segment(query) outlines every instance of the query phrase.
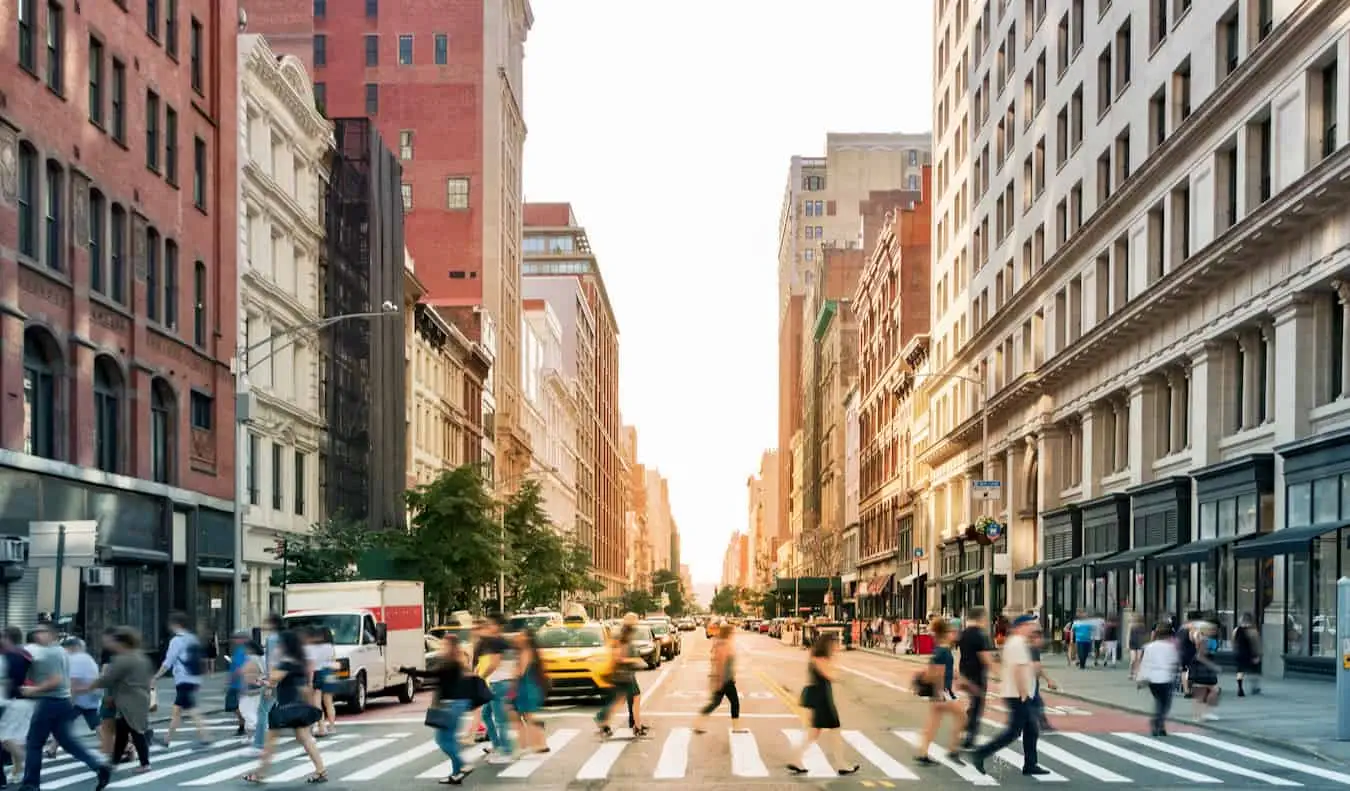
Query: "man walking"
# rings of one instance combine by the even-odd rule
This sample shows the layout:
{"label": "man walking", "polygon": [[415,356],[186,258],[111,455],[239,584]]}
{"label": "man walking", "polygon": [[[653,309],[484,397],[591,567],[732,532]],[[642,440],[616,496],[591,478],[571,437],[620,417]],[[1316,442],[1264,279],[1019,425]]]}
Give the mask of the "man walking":
{"label": "man walking", "polygon": [[55,737],[57,744],[97,774],[96,791],[103,791],[109,784],[112,772],[110,767],[102,758],[91,753],[83,743],[72,735],[70,725],[75,715],[72,706],[67,652],[55,644],[57,632],[50,622],[41,622],[35,631],[36,650],[32,651],[32,661],[29,674],[32,683],[21,688],[21,693],[35,702],[27,741],[22,791],[36,791],[40,786],[44,745],[49,737]]}
{"label": "man walking", "polygon": [[171,673],[175,684],[175,695],[169,724],[163,745],[168,748],[180,723],[185,715],[191,720],[197,732],[199,745],[208,744],[203,718],[196,702],[203,670],[203,655],[201,643],[188,629],[189,623],[186,613],[176,612],[169,616],[169,626],[174,635],[169,644],[163,664],[152,679],[152,684],[167,673]]}
{"label": "man walking", "polygon": [[268,615],[266,622],[267,633],[263,639],[262,670],[260,677],[263,683],[258,706],[257,723],[254,731],[253,746],[260,751],[264,748],[269,716],[275,705],[275,695],[269,683],[271,669],[276,659],[282,623],[276,613]]}
{"label": "man walking", "polygon": [[484,638],[480,642],[480,656],[481,672],[489,685],[493,698],[483,709],[483,720],[494,751],[487,762],[496,764],[509,763],[513,760],[510,727],[506,712],[506,698],[510,691],[515,675],[515,653],[501,632],[506,619],[499,613],[493,613],[489,620]]}
{"label": "man walking", "polygon": [[1032,776],[1049,774],[1038,765],[1037,746],[1039,725],[1035,701],[1036,673],[1030,650],[1040,637],[1040,628],[1034,616],[1022,615],[1013,622],[1013,630],[1002,649],[1002,694],[1009,712],[1006,728],[993,740],[973,750],[971,754],[971,763],[978,772],[986,774],[985,763],[992,755],[1011,744],[1021,735],[1023,748],[1023,775]]}
{"label": "man walking", "polygon": [[994,665],[994,648],[986,630],[986,614],[984,608],[976,607],[967,612],[967,625],[958,638],[960,689],[969,700],[962,749],[970,749],[974,744],[983,712],[989,675]]}

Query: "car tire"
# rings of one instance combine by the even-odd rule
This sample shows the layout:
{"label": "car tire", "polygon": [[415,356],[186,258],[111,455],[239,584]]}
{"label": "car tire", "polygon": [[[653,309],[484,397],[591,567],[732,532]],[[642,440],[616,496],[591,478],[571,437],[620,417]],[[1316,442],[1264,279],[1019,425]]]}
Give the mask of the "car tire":
{"label": "car tire", "polygon": [[352,696],[347,702],[347,706],[352,713],[357,714],[361,714],[366,710],[368,702],[368,691],[366,677],[364,672],[358,673],[356,689]]}
{"label": "car tire", "polygon": [[407,676],[397,695],[398,700],[402,704],[408,704],[413,702],[416,692],[416,688],[415,679],[411,676]]}

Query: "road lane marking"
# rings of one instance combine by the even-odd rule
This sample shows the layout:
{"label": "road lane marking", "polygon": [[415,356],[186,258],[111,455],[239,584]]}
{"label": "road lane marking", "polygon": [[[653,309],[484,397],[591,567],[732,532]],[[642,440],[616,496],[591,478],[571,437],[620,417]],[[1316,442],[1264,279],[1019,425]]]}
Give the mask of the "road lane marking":
{"label": "road lane marking", "polygon": [[654,779],[672,779],[684,777],[687,770],[688,754],[691,741],[692,729],[687,727],[678,727],[672,729],[665,740],[659,760],[653,775]]}
{"label": "road lane marking", "polygon": [[1227,743],[1200,733],[1178,733],[1180,737],[1249,758],[1253,760],[1307,774],[1340,783],[1350,785],[1350,775],[1340,773],[1243,747]]}
{"label": "road lane marking", "polygon": [[[988,786],[994,786],[999,784],[993,777],[978,772],[974,767],[964,763],[960,764],[955,763],[949,758],[945,749],[939,747],[935,744],[930,744],[928,748],[928,756],[938,763],[954,772],[963,779],[975,785]],[[897,736],[917,749],[920,743],[919,733],[912,731],[894,731]]]}
{"label": "road lane marking", "polygon": [[[49,759],[45,760],[42,767],[42,778],[75,770],[89,770],[82,762],[70,757],[62,751],[63,758],[55,760]],[[201,752],[202,748],[185,746],[168,751],[159,743],[150,745],[150,754],[151,762],[181,757],[185,755]],[[209,749],[213,749],[219,746],[239,746],[239,741],[235,739],[226,739],[211,744]],[[116,766],[118,770],[132,768],[133,764],[127,763]]]}
{"label": "road lane marking", "polygon": [[[821,778],[838,777],[837,771],[830,763],[819,743],[813,743],[800,757],[802,764],[801,768],[806,768],[808,778]],[[794,749],[800,752],[806,733],[801,729],[785,729],[781,729]]]}
{"label": "road lane marking", "polygon": [[498,777],[523,779],[528,778],[551,757],[556,754],[581,732],[576,729],[560,729],[548,737],[547,744],[550,752],[522,757],[500,773]]}
{"label": "road lane marking", "polygon": [[438,745],[433,741],[428,741],[396,755],[368,766],[342,778],[343,782],[367,781],[379,778],[388,771],[404,765],[426,755],[439,751]]}
{"label": "road lane marking", "polygon": [[1038,755],[1047,756],[1058,763],[1068,766],[1093,777],[1102,783],[1133,783],[1130,778],[1120,775],[1096,764],[1080,758],[1069,752],[1041,738],[1038,742]]}
{"label": "road lane marking", "polygon": [[[998,751],[995,756],[999,761],[1015,769],[1020,772],[1025,762],[1023,755],[1008,747]],[[1067,782],[1068,778],[1041,766],[1048,774],[1034,775],[1036,780],[1042,782]]]}
{"label": "road lane marking", "polygon": [[1217,778],[1180,768],[1148,757],[1098,738],[1086,734],[1071,732],[1060,732],[1059,735],[1086,745],[1105,753],[1141,766],[1198,783],[1221,783],[1222,781]]}
{"label": "road lane marking", "polygon": [[1141,734],[1125,732],[1117,732],[1115,736],[1183,759],[1191,763],[1203,765],[1233,774],[1244,776],[1274,785],[1285,786],[1302,786],[1300,783],[1228,763],[1202,754],[1176,747],[1153,738],[1146,737]]}
{"label": "road lane marking", "polygon": [[610,770],[625,750],[630,742],[626,741],[608,741],[598,747],[588,760],[582,765],[576,776],[576,780],[598,780],[605,779],[608,775]]}
{"label": "road lane marking", "polygon": [[[250,754],[254,752],[254,747],[243,747],[238,749],[188,762],[163,769],[155,770],[121,781],[114,783],[109,787],[118,788],[131,787],[149,784],[161,778],[188,771]],[[64,779],[55,783],[43,783],[44,788],[58,788],[83,780],[82,777]]]}
{"label": "road lane marking", "polygon": [[[787,719],[800,720],[799,715],[787,713],[752,713],[740,712],[740,719]],[[699,716],[701,712],[697,710],[691,710],[686,712],[667,711],[657,712],[643,712],[643,717],[694,717]]]}
{"label": "road lane marking", "polygon": [[730,747],[733,775],[740,777],[768,777],[769,773],[760,755],[754,735],[749,732],[731,732],[730,737]]}
{"label": "road lane marking", "polygon": [[[487,743],[475,743],[461,750],[460,758],[465,765],[471,765],[488,753],[491,746]],[[452,764],[448,759],[439,763],[435,766],[418,774],[416,779],[444,778],[451,774]]]}
{"label": "road lane marking", "polygon": [[[243,774],[257,770],[259,766],[259,761],[255,755],[251,760],[239,763],[227,768],[202,777],[180,783],[179,786],[206,786],[240,779]],[[273,765],[305,754],[304,747],[297,747],[276,753],[273,759]],[[347,738],[346,736],[334,736],[328,741],[337,741]]]}
{"label": "road lane marking", "polygon": [[841,735],[843,740],[889,778],[902,779],[918,779],[918,775],[894,759],[861,732],[854,730],[842,730]]}
{"label": "road lane marking", "polygon": [[913,694],[911,689],[902,686],[865,672],[839,664],[836,666],[842,670],[870,681],[907,694]]}
{"label": "road lane marking", "polygon": [[[345,750],[335,752],[322,756],[326,769],[330,769],[334,765],[356,758],[366,753],[385,748],[396,743],[399,738],[406,738],[407,734],[390,734],[386,737],[374,739],[360,743]],[[279,774],[266,778],[266,783],[283,783],[298,780],[312,773],[313,767],[302,761],[300,764]]]}

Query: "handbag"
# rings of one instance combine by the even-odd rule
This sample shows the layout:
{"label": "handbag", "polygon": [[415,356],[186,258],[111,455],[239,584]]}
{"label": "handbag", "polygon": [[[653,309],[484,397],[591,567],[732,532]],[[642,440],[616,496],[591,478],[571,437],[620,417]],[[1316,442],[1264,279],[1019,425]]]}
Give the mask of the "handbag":
{"label": "handbag", "polygon": [[156,688],[152,686],[150,689],[149,698],[149,711],[154,712],[158,710],[158,693]]}
{"label": "handbag", "polygon": [[287,703],[273,708],[268,717],[268,728],[293,729],[306,728],[318,722],[322,717],[322,712],[317,708],[311,705],[303,703]]}
{"label": "handbag", "polygon": [[469,682],[469,694],[468,698],[471,709],[477,709],[491,702],[494,698],[493,694],[487,682],[480,676],[472,676]]}
{"label": "handbag", "polygon": [[449,702],[442,702],[428,708],[425,715],[424,724],[428,727],[439,730],[447,730],[455,728],[459,719],[452,710]]}

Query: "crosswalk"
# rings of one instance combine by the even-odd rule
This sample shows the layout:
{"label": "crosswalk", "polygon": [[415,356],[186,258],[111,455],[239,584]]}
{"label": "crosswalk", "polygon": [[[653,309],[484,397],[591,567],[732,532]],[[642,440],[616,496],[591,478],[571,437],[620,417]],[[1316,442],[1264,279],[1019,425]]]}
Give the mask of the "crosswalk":
{"label": "crosswalk", "polygon": [[[990,774],[980,774],[968,761],[953,760],[943,748],[929,746],[934,766],[919,766],[913,761],[921,738],[917,730],[841,730],[845,762],[862,765],[851,779],[869,787],[896,788],[903,784],[942,781],[981,786],[1020,786],[1089,782],[1159,786],[1240,784],[1297,787],[1350,786],[1350,770],[1260,749],[1201,733],[1178,733],[1163,740],[1128,732],[1098,733],[1058,732],[1041,737],[1039,761],[1048,774],[1026,777],[1021,774],[1022,755],[1016,746],[1000,751],[985,765]],[[630,731],[618,729],[613,739],[600,740],[579,720],[571,727],[552,727],[547,735],[548,750],[501,766],[487,763],[485,745],[466,746],[461,756],[477,769],[470,783],[520,784],[532,781],[553,784],[587,783],[618,779],[671,782],[723,778],[734,782],[791,781],[785,765],[796,760],[805,732],[799,728],[762,728],[751,731],[695,733],[688,727],[662,728],[646,739],[634,739]],[[319,742],[330,779],[350,785],[441,779],[451,767],[427,730],[412,722],[397,732],[353,727]],[[150,770],[138,773],[130,763],[118,766],[111,788],[204,787],[233,782],[258,767],[256,751],[231,737],[201,746],[155,747]],[[267,783],[296,785],[313,769],[301,747],[288,739],[279,745]],[[41,786],[47,791],[85,784],[93,779],[84,766],[65,755],[44,763]],[[812,783],[836,776],[836,769],[819,743],[804,754],[802,779]]]}

